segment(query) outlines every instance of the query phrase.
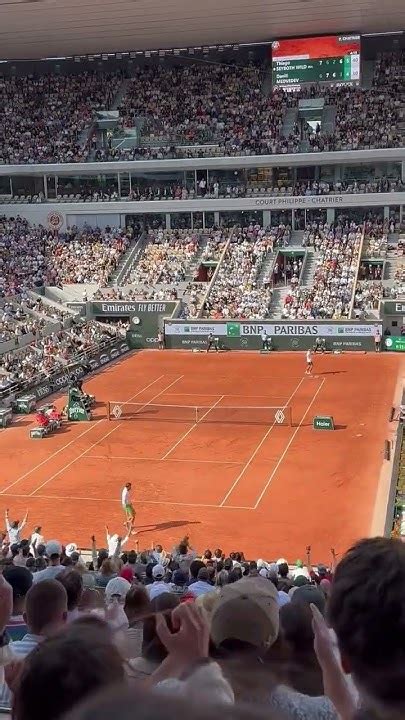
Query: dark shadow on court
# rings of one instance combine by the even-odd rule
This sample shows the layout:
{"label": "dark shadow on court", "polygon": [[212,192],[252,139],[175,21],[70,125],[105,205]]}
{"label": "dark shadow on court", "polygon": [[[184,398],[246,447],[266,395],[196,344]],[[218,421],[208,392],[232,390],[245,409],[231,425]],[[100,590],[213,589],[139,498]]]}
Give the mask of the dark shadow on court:
{"label": "dark shadow on court", "polygon": [[317,372],[316,374],[321,376],[328,375],[334,375],[346,373],[348,372],[345,370],[335,370],[337,371],[333,371]]}
{"label": "dark shadow on court", "polygon": [[201,524],[201,521],[179,520],[173,521],[168,521],[160,523],[153,523],[141,526],[136,526],[136,530],[143,534],[149,532],[153,532],[157,530],[162,530],[169,529],[177,527],[181,527],[190,525]]}

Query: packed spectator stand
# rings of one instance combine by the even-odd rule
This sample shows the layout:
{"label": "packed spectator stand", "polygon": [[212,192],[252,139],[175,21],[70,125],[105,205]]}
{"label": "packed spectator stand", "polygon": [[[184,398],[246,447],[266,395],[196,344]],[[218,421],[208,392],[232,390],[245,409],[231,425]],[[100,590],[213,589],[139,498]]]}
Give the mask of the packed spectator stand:
{"label": "packed spectator stand", "polygon": [[[313,88],[290,94],[278,89],[271,93],[264,92],[265,68],[257,65],[234,65],[202,62],[168,65],[135,66],[128,79],[126,72],[88,71],[71,75],[39,75],[3,77],[0,83],[0,162],[6,164],[153,159],[185,157],[256,155],[393,147],[401,146],[401,135],[398,128],[403,58],[399,53],[379,56],[376,62],[373,87],[366,90],[354,87]],[[320,125],[314,131],[309,125],[303,129],[295,126],[287,137],[282,129],[287,108],[296,107],[301,98],[310,98],[318,95],[337,110],[334,131],[324,131]],[[119,142],[100,143],[95,132],[95,111],[114,108],[118,102],[121,129],[136,128],[139,136],[134,146],[121,148]]]}
{"label": "packed spectator stand", "polygon": [[349,317],[358,268],[359,257],[362,241],[362,228],[353,223],[342,220],[332,226],[320,224],[305,231],[303,242],[304,246],[312,246],[317,253],[316,266],[312,286],[308,287],[296,286],[291,288],[285,299],[282,317],[290,319],[320,319]]}
{"label": "packed spectator stand", "polygon": [[250,226],[245,230],[235,230],[231,236],[225,255],[223,264],[220,268],[206,299],[204,309],[204,316],[214,318],[234,317],[250,319],[267,317],[273,291],[259,277],[262,266],[266,258],[273,250],[276,234],[273,229],[265,230],[257,226]]}

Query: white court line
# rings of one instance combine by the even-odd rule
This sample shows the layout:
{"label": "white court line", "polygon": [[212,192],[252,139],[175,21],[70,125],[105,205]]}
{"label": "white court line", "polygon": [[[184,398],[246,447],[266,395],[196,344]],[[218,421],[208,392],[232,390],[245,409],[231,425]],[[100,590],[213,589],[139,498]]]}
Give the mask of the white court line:
{"label": "white court line", "polygon": [[[29,494],[30,497],[34,496],[39,490],[61,474],[64,471],[74,464],[78,460],[108,437],[120,427],[123,423],[120,423],[91,445],[75,458],[64,466],[58,471],[35,489]],[[170,387],[184,377],[184,375],[182,375],[173,381],[166,387],[149,400],[143,407],[145,407],[151,403],[162,394]],[[133,397],[135,397],[141,393],[145,388],[136,393]]]}
{"label": "white court line", "polygon": [[208,409],[202,416],[199,421],[195,422],[190,429],[185,432],[180,438],[166,453],[162,458],[162,460],[166,460],[168,457],[184,439],[188,436],[207,415],[220,403],[224,396],[222,394],[217,401],[211,406]]}
{"label": "white court line", "polygon": [[[280,396],[272,395],[267,396],[262,394],[258,395],[244,394],[235,394],[232,393],[228,394],[223,394],[222,398],[231,397],[243,397],[248,399],[253,398],[258,398],[262,399],[264,398],[280,400],[284,398],[284,396]],[[191,393],[181,393],[175,392],[173,393],[168,393],[169,396],[174,396],[211,397],[217,397],[219,393],[201,393],[197,392]]]}
{"label": "white court line", "polygon": [[[228,491],[220,504],[221,507],[225,506],[225,503],[234,490],[238,484],[240,480],[248,468],[259,451],[273,429],[276,424],[276,419],[274,421],[261,440],[255,449],[232,485]],[[286,402],[283,407],[287,407],[291,402],[294,396],[295,396],[305,379],[305,376],[303,376],[291,395]]]}
{"label": "white court line", "polygon": [[[137,461],[162,462],[165,460],[162,458],[140,457],[118,456],[108,456],[94,455],[92,456],[88,456],[89,459],[114,460]],[[167,462],[185,462],[221,464],[236,465],[242,465],[243,461],[220,460],[200,459],[167,458]]]}
{"label": "white court line", "polygon": [[[73,444],[79,439],[91,431],[95,427],[105,420],[105,417],[93,423],[84,431],[50,455],[41,462],[35,466],[18,478],[12,483],[1,490],[0,494],[3,494],[19,482],[27,477],[36,470]],[[151,382],[136,393],[133,397],[135,397],[165,376],[161,374],[158,378]]]}
{"label": "white court line", "polygon": [[317,397],[324,384],[326,379],[324,377],[309,404],[297,427],[291,437],[285,449],[281,455],[266,484],[263,489],[258,498],[254,506],[255,511],[256,510],[266,492],[276,473],[281,464],[285,457],[293,441],[301,427],[306,417]]}
{"label": "white court line", "polygon": [[[210,504],[179,502],[143,499],[137,499],[136,503],[137,505],[141,504],[164,505],[185,507],[208,508],[213,508],[221,510],[225,509],[246,510],[252,511],[255,508],[246,506],[227,506],[223,507],[219,505]],[[40,499],[48,499],[64,501],[79,500],[77,501],[99,502],[117,503],[121,504],[120,500],[108,498],[98,498],[85,496],[81,497],[77,496],[36,495],[35,498]],[[12,497],[27,498],[33,497],[31,494],[10,494]]]}

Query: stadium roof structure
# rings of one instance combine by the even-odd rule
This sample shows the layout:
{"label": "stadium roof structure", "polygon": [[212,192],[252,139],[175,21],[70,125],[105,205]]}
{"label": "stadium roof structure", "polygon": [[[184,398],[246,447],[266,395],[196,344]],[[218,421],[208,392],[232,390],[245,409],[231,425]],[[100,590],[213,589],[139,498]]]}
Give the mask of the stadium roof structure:
{"label": "stadium roof structure", "polygon": [[172,48],[184,48],[217,44],[266,42],[276,38],[305,35],[352,33],[383,33],[405,28],[405,0],[337,0],[333,2],[320,0],[197,0],[0,0],[0,60],[35,59]]}

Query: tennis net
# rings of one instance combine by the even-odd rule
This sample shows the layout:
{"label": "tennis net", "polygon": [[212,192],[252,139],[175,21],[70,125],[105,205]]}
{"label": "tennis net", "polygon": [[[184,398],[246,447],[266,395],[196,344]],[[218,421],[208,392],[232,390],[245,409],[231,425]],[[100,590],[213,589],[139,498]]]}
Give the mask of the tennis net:
{"label": "tennis net", "polygon": [[292,412],[290,406],[200,406],[178,405],[109,401],[107,409],[109,420],[164,421],[195,423],[253,424],[268,425],[292,425]]}

